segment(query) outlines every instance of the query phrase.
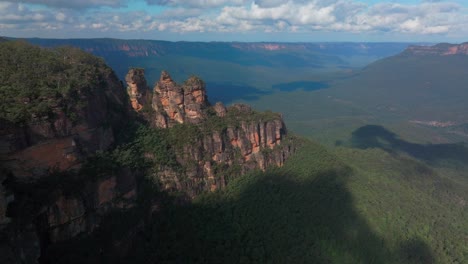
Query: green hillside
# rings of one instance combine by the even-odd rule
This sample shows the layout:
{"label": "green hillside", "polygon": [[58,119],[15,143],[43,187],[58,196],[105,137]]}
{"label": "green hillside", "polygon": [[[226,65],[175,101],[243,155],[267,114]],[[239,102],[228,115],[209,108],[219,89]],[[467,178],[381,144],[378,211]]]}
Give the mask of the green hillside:
{"label": "green hillside", "polygon": [[461,127],[468,122],[468,107],[466,103],[468,96],[467,84],[468,80],[468,61],[466,55],[442,56],[437,55],[417,56],[404,53],[399,55],[380,60],[367,66],[362,70],[347,75],[342,74],[334,78],[329,76],[316,76],[316,81],[324,83],[328,88],[314,91],[309,91],[305,89],[287,92],[267,94],[249,102],[262,110],[273,106],[274,111],[283,112],[288,123],[293,130],[301,134],[313,137],[332,146],[336,140],[342,140],[354,130],[365,124],[380,124],[390,128],[414,141],[439,143],[463,141],[467,142],[468,138]]}
{"label": "green hillside", "polygon": [[[407,252],[430,252],[431,258],[407,261],[410,263],[464,263],[468,261],[466,244],[468,220],[466,213],[468,182],[468,137],[466,131],[468,112],[466,101],[468,97],[467,82],[468,59],[465,55],[445,56],[412,56],[407,53],[378,61],[347,77],[333,80],[316,79],[327,83],[328,89],[316,90],[299,89],[291,92],[280,92],[261,96],[248,102],[259,108],[283,112],[289,128],[298,133],[315,139],[324,145],[353,171],[347,186],[356,199],[352,201],[355,210],[359,211],[376,235],[385,241],[386,249],[389,254],[385,259],[392,263],[404,263],[404,259],[398,259],[398,249],[406,248]],[[344,263],[356,263],[360,261],[350,261]]]}
{"label": "green hillside", "polygon": [[426,56],[422,57],[399,55],[379,61],[368,66],[360,73],[350,80],[337,85],[340,90],[340,96],[366,107],[370,111],[383,115],[402,116],[409,120],[414,119],[448,121],[466,121],[468,110],[464,98],[468,98],[468,90],[465,86],[468,82],[468,61],[466,56]]}

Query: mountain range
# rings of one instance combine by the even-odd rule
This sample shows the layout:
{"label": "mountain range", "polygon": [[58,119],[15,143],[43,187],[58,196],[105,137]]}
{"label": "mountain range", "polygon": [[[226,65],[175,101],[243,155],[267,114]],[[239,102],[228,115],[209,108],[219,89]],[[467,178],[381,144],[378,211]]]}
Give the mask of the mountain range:
{"label": "mountain range", "polygon": [[[101,57],[115,70],[119,77],[123,79],[129,67],[137,65],[145,68],[151,84],[158,80],[151,78],[163,70],[167,70],[172,73],[176,80],[181,81],[195,74],[201,77],[208,83],[239,83],[239,78],[242,82],[250,78],[258,78],[257,74],[267,75],[265,77],[275,79],[276,69],[286,70],[292,74],[300,72],[309,72],[320,69],[341,68],[345,69],[361,67],[377,59],[393,55],[405,49],[411,43],[297,43],[255,42],[251,43],[233,42],[177,42],[146,40],[91,39],[42,39],[34,38],[25,40],[33,44],[48,47],[52,47],[68,45],[77,47]],[[287,80],[278,79],[278,82]]]}

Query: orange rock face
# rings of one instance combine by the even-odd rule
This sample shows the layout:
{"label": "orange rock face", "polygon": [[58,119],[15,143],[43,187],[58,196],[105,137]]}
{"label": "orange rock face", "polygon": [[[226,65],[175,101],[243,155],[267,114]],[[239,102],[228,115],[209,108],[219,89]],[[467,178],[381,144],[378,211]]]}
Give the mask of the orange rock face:
{"label": "orange rock face", "polygon": [[165,117],[165,122],[162,122],[163,118],[160,116],[156,116],[157,120],[153,120],[153,124],[159,127],[167,127],[179,123],[198,123],[205,118],[202,110],[208,106],[209,104],[206,98],[206,92],[204,83],[196,77],[191,77],[181,86],[174,82],[169,74],[163,71],[160,78],[153,91],[152,107],[157,113],[157,114]]}
{"label": "orange rock face", "polygon": [[[186,171],[184,176],[168,167],[157,173],[166,190],[175,190],[185,193],[189,196],[193,197],[204,191],[213,191],[224,187],[230,177],[235,177],[255,169],[265,170],[268,166],[282,166],[284,162],[296,149],[286,141],[283,145],[286,134],[286,129],[280,115],[276,117],[270,117],[266,120],[258,119],[246,120],[241,118],[237,125],[229,126],[224,130],[219,131],[215,130],[189,145],[185,145],[182,151],[176,152],[177,160],[184,167],[190,167],[190,171]],[[224,117],[232,111],[238,116],[248,116],[254,114],[253,110],[246,105],[234,105],[227,109],[220,103],[213,107],[218,117]],[[223,173],[233,167],[238,168],[234,175],[227,176]]]}
{"label": "orange rock face", "polygon": [[35,177],[34,171],[41,170],[46,172],[50,169],[62,171],[69,169],[78,164],[78,154],[75,143],[72,137],[68,137],[66,138],[50,140],[46,142],[33,146],[21,151],[17,152],[11,156],[14,162],[12,162],[10,167],[15,175],[19,178],[26,177]]}
{"label": "orange rock face", "polygon": [[129,96],[132,108],[138,112],[142,110],[144,106],[148,103],[147,97],[148,93],[148,89],[146,80],[144,76],[144,69],[130,69],[125,78],[127,85],[127,92]]}
{"label": "orange rock face", "polygon": [[[281,145],[286,134],[286,130],[280,115],[270,115],[264,121],[260,114],[260,119],[240,118],[237,124],[228,127],[224,130],[220,131],[215,130],[201,137],[197,141],[183,146],[182,151],[176,151],[176,159],[186,170],[182,173],[164,166],[156,173],[164,189],[180,191],[185,193],[192,197],[204,191],[212,191],[224,187],[228,178],[222,172],[234,166],[238,170],[234,176],[241,175],[253,169],[265,170],[269,165],[281,166],[294,150],[289,144]],[[210,115],[215,114],[220,118],[225,118],[232,110],[233,116],[246,117],[257,114],[248,105],[237,104],[227,108],[220,102],[211,107],[208,101],[204,82],[196,77],[191,77],[181,85],[177,84],[167,72],[163,71],[154,88],[151,103],[153,111],[150,122],[154,127],[165,128],[184,123],[201,124]],[[116,183],[110,179],[101,183],[99,190],[99,202],[105,204],[113,199],[113,192]],[[131,70],[127,76],[127,83],[131,93],[139,93],[138,80],[144,79],[143,73],[139,73]],[[131,102],[137,112],[142,101],[135,100]],[[147,159],[153,159],[152,155],[147,155]]]}

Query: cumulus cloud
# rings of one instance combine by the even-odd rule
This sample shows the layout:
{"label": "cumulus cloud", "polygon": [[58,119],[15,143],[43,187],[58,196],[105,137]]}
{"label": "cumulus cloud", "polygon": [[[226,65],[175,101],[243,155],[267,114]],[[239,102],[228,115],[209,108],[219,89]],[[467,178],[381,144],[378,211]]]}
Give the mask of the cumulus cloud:
{"label": "cumulus cloud", "polygon": [[37,12],[33,12],[27,8],[26,8],[21,4],[7,3],[3,2],[5,3],[0,3],[0,24],[9,24],[12,26],[18,27],[19,25],[28,24],[32,24],[36,23],[43,22],[53,19],[53,13],[46,11]]}
{"label": "cumulus cloud", "polygon": [[42,5],[55,8],[76,8],[80,9],[94,7],[100,7],[104,6],[113,7],[118,7],[123,6],[126,1],[124,0],[67,0],[19,0],[3,0],[6,2],[18,3],[18,2],[30,4],[35,4]]}
{"label": "cumulus cloud", "polygon": [[176,6],[197,7],[204,8],[224,6],[225,5],[240,5],[244,4],[249,1],[245,0],[146,0],[147,3],[151,5],[172,6]]}
{"label": "cumulus cloud", "polygon": [[[252,25],[251,30],[270,30],[276,23],[276,28],[281,30],[310,31],[335,31],[358,32],[396,32],[426,34],[435,34],[446,33],[453,29],[452,25],[446,20],[448,16],[468,23],[467,16],[461,12],[461,5],[446,2],[426,3],[415,5],[407,5],[392,3],[383,3],[370,6],[360,2],[343,0],[333,1],[321,1],[317,0],[307,1],[296,0],[284,1],[262,1],[258,0],[248,6],[224,7],[217,18],[218,22],[225,25],[236,25],[243,21]],[[278,24],[278,20],[284,22]]]}
{"label": "cumulus cloud", "polygon": [[[72,1],[46,0],[26,0],[22,2],[46,5],[53,8],[34,8],[27,4],[21,4],[16,1],[0,1],[0,31],[5,32],[13,28],[18,32],[24,31],[51,32],[55,29],[61,29],[61,32],[87,32],[93,36],[99,36],[99,32],[147,32],[147,36],[152,36],[151,33],[164,32],[186,33],[193,32],[210,32],[217,33],[230,32],[243,33],[247,32],[256,33],[274,32],[289,33],[296,32],[306,34],[317,32],[340,32],[366,34],[405,34],[409,36],[424,35],[466,35],[468,31],[465,25],[468,24],[468,15],[466,7],[453,2],[441,1],[424,1],[419,4],[402,4],[391,2],[385,2],[369,5],[359,0],[190,0],[141,0],[153,5],[164,6],[160,12],[151,12],[147,10],[124,12],[113,7],[119,7],[127,3],[131,5],[133,0],[94,0]],[[86,9],[86,7],[108,6],[106,9]]]}
{"label": "cumulus cloud", "polygon": [[202,15],[203,13],[203,9],[195,8],[187,8],[177,7],[179,8],[167,9],[157,16],[162,19],[180,19],[192,17],[198,17]]}

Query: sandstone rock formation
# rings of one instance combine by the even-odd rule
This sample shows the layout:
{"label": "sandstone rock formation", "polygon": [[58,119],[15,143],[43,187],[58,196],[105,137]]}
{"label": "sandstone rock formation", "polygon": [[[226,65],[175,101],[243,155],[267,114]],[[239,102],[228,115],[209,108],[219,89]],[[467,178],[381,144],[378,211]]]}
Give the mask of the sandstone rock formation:
{"label": "sandstone rock formation", "polygon": [[[183,170],[163,166],[153,175],[160,180],[164,189],[181,192],[193,197],[205,191],[210,191],[224,187],[227,183],[229,178],[237,177],[255,169],[265,170],[269,166],[281,166],[294,150],[293,145],[289,142],[281,143],[286,137],[286,129],[280,115],[271,113],[257,113],[246,104],[237,104],[227,108],[220,101],[212,107],[207,99],[205,84],[196,77],[191,77],[181,86],[175,83],[167,72],[162,72],[160,79],[156,84],[153,94],[152,107],[154,112],[150,121],[155,127],[164,128],[170,128],[180,124],[195,125],[199,134],[190,142],[185,143],[182,148],[176,151],[176,158]],[[216,121],[222,128],[215,128],[211,127]]]}
{"label": "sandstone rock formation", "polygon": [[131,105],[134,110],[138,112],[142,110],[147,103],[148,98],[147,98],[149,91],[146,80],[144,76],[144,70],[139,68],[130,69],[125,78],[127,85],[127,93],[129,96]]}
{"label": "sandstone rock formation", "polygon": [[113,142],[114,134],[113,127],[105,124],[118,122],[125,115],[126,97],[122,86],[113,72],[102,77],[105,84],[100,89],[96,89],[91,93],[83,93],[80,97],[83,106],[75,110],[72,118],[64,112],[62,105],[57,105],[52,109],[55,117],[32,117],[31,121],[24,125],[13,124],[5,120],[0,120],[0,159],[4,166],[14,171],[15,177],[28,178],[39,177],[52,168],[62,171],[69,169],[79,164],[79,161],[88,155],[100,150],[107,150]]}
{"label": "sandstone rock formation", "polygon": [[48,204],[38,218],[42,220],[39,224],[42,232],[46,232],[50,243],[55,243],[68,240],[80,234],[86,233],[90,233],[100,225],[100,218],[104,217],[108,212],[117,209],[127,209],[135,206],[137,191],[136,179],[137,175],[128,170],[123,170],[114,175],[104,177],[86,182],[81,190],[77,188],[75,193],[66,193],[62,190],[56,190],[53,196],[52,203]]}
{"label": "sandstone rock formation", "polygon": [[220,102],[218,102],[214,105],[214,109],[215,111],[217,116],[220,117],[224,117],[226,114],[227,110],[225,106]]}
{"label": "sandstone rock formation", "polygon": [[170,127],[176,124],[191,123],[198,123],[205,118],[203,111],[209,105],[206,94],[205,85],[203,81],[196,77],[191,77],[181,86],[175,83],[167,72],[163,71],[159,81],[157,82],[153,92],[152,107],[155,110],[156,114],[154,121],[154,126],[163,128]]}
{"label": "sandstone rock formation", "polygon": [[[227,124],[225,129],[212,131],[198,138],[190,144],[186,144],[180,151],[176,152],[177,159],[183,170],[175,170],[169,167],[163,167],[155,175],[161,182],[165,190],[182,192],[192,197],[206,191],[212,191],[223,188],[232,179],[256,169],[264,170],[272,166],[282,166],[287,158],[295,151],[295,147],[286,135],[286,129],[282,119],[278,116],[270,119],[261,118],[248,120],[239,117],[236,123]],[[235,105],[227,109],[226,115],[232,117],[237,116],[241,117],[255,114],[246,105]]]}

